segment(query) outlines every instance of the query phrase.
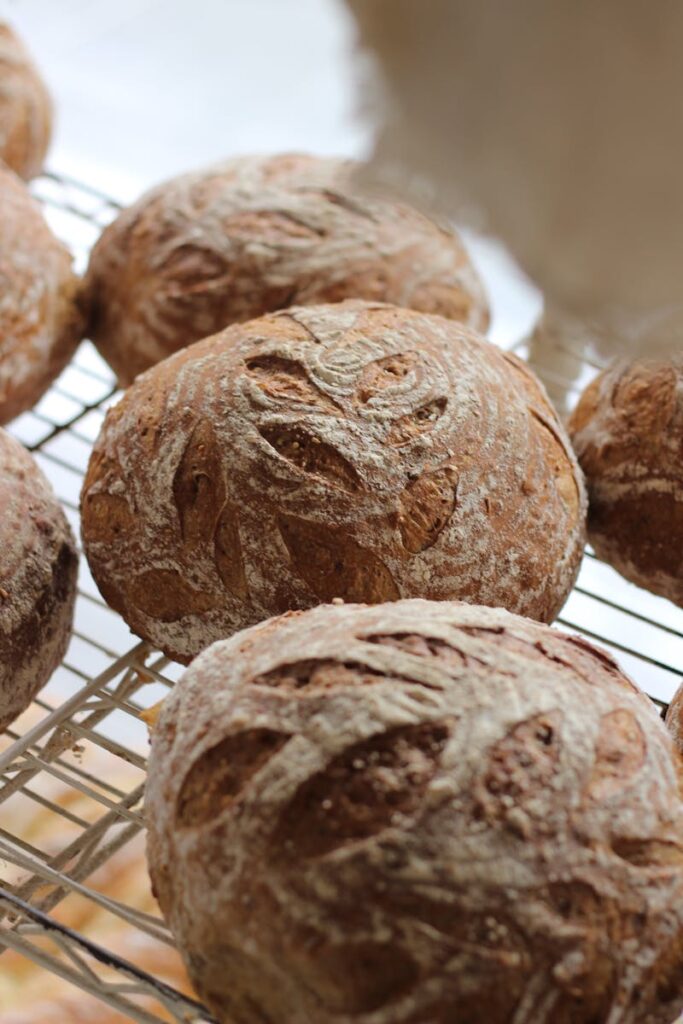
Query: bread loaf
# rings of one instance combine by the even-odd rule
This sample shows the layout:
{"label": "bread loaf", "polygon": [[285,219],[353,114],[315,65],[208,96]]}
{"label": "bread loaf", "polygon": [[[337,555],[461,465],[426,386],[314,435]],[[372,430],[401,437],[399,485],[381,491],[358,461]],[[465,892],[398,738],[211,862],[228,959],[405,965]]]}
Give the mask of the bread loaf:
{"label": "bread loaf", "polygon": [[683,754],[683,686],[679,686],[666,712],[666,724],[673,738],[675,744],[680,753]]}
{"label": "bread loaf", "polygon": [[0,80],[2,87],[0,91],[0,159],[24,179],[29,179],[40,173],[50,141],[52,124],[52,105],[48,91],[36,67],[21,40],[7,23],[0,22]]}
{"label": "bread loaf", "polygon": [[683,604],[683,466],[680,459],[683,440],[683,359],[673,358],[618,363],[599,375],[584,392],[570,420],[571,437],[586,477],[589,491],[589,537],[597,555],[631,581],[678,604]]}
{"label": "bread loaf", "polygon": [[241,158],[169,181],[146,194],[105,230],[92,255],[87,278],[92,313],[90,335],[123,384],[129,384],[135,375],[174,352],[229,325],[285,307],[358,298],[385,301],[458,319],[480,330],[488,324],[488,309],[481,285],[457,235],[434,224],[413,209],[385,200],[356,194],[350,183],[351,162],[289,154],[277,156]]}
{"label": "bread loaf", "polygon": [[146,800],[148,855],[154,888],[199,993],[219,1020],[231,1024],[585,1024],[671,1024],[683,1005],[683,816],[678,757],[655,708],[606,654],[585,642],[497,609],[413,600],[373,607],[324,607],[271,620],[211,647],[192,664],[167,700],[153,734]]}
{"label": "bread loaf", "polygon": [[185,663],[212,642],[279,612],[340,598],[371,603],[412,596],[500,605],[550,622],[573,586],[583,548],[585,501],[582,481],[565,434],[537,381],[522,363],[453,321],[393,307],[352,301],[337,305],[295,308],[230,328],[183,351],[142,375],[108,415],[93,452],[81,495],[84,550],[102,594],[137,633]]}
{"label": "bread loaf", "polygon": [[0,731],[25,709],[59,664],[69,640],[76,586],[77,557],[74,539],[64,514],[43,474],[25,449],[5,431],[0,430]]}
{"label": "bread loaf", "polygon": [[72,271],[70,254],[51,232],[38,205],[20,180],[10,170],[0,169],[0,286],[2,294],[0,305],[0,425],[33,406],[70,359],[82,334],[82,317],[78,302],[78,280]]}

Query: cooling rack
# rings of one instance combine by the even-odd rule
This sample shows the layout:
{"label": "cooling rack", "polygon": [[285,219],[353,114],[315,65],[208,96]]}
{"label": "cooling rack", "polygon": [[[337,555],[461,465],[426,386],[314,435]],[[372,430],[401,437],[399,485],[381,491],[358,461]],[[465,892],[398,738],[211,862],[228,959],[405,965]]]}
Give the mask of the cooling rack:
{"label": "cooling rack", "polygon": [[[138,905],[112,898],[96,884],[105,867],[136,840],[139,857],[143,857],[140,839],[144,826],[141,812],[147,748],[147,729],[139,714],[162,698],[181,670],[144,644],[136,642],[120,619],[104,605],[82,558],[73,637],[63,663],[27,712],[0,738],[0,951],[12,950],[103,1001],[120,1014],[117,1019],[143,1021],[211,1022],[212,1018],[195,1000],[98,942],[98,934],[114,935],[116,945],[133,952],[157,947],[156,961],[164,963],[164,947],[172,958],[173,940],[160,917],[140,908],[150,902],[146,879],[140,887]],[[32,452],[51,481],[78,537],[78,496],[91,445],[117,392],[110,372],[90,344],[84,342],[72,363],[33,411],[18,418],[9,428]],[[117,214],[117,204],[99,191],[58,175],[46,174],[33,185],[54,230],[73,249],[78,269],[83,269],[88,251],[104,225]],[[95,908],[98,931],[92,935],[63,922],[88,920]],[[4,1011],[0,986],[0,1020]]]}
{"label": "cooling rack", "polygon": [[[209,1013],[177,987],[177,972],[145,971],[129,951],[153,946],[173,958],[172,938],[158,913],[151,912],[147,883],[124,899],[115,898],[100,881],[103,870],[127,849],[142,857],[142,800],[148,740],[141,713],[163,697],[182,669],[131,636],[121,619],[104,605],[82,559],[74,633],[64,662],[26,713],[0,739],[0,952],[24,957],[109,1005],[120,1019],[152,1024],[160,1021],[211,1022]],[[581,633],[605,646],[663,709],[675,690],[683,667],[683,612],[627,583],[587,552],[576,588],[566,605],[559,625]],[[53,484],[78,536],[78,496],[90,449],[116,390],[109,370],[88,342],[36,408],[13,422],[10,430],[31,450]],[[116,216],[117,204],[97,190],[62,176],[47,174],[33,185],[53,227],[74,251],[80,269],[102,226]],[[596,369],[581,353],[560,352],[542,369],[549,385],[575,393]],[[505,346],[525,355],[524,341]],[[108,944],[102,937],[117,936]]]}

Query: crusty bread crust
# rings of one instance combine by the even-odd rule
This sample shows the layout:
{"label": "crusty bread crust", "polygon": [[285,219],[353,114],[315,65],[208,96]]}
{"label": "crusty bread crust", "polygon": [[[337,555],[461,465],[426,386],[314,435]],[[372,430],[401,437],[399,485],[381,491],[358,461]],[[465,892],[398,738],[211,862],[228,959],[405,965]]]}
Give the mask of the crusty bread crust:
{"label": "crusty bread crust", "polygon": [[24,710],[58,665],[65,651],[70,634],[76,588],[77,558],[75,542],[67,520],[48,482],[30,455],[14,438],[0,428],[0,730],[5,728]]}
{"label": "crusty bread crust", "polygon": [[22,177],[27,180],[39,174],[50,142],[52,126],[52,105],[49,93],[37,69],[23,43],[7,23],[0,22],[0,79],[2,86],[0,93],[0,160]]}
{"label": "crusty bread crust", "polygon": [[683,359],[670,357],[617,363],[599,375],[585,390],[571,418],[569,427],[575,449],[586,476],[589,493],[588,536],[597,555],[634,583],[683,606],[683,463],[680,457],[683,443]]}
{"label": "crusty bread crust", "polygon": [[525,365],[454,321],[384,305],[351,301],[335,305],[295,308],[232,327],[172,357],[140,377],[108,415],[91,457],[82,493],[82,532],[87,559],[103,595],[137,633],[185,663],[214,641],[279,612],[340,598],[371,603],[412,596],[498,605],[549,622],[555,617],[574,583],[584,544],[585,499],[582,479],[566,436],[538,381]]}
{"label": "crusty bread crust", "polygon": [[272,620],[213,646],[195,661],[167,699],[153,733],[145,804],[152,883],[199,993],[220,1020],[230,1024],[447,1024],[458,1022],[541,1024],[670,1024],[683,1006],[683,815],[679,759],[655,709],[608,655],[586,642],[497,609],[413,600],[373,607],[322,607]]}
{"label": "crusty bread crust", "polygon": [[70,359],[82,335],[83,318],[79,302],[79,282],[72,270],[71,256],[66,247],[53,235],[38,205],[19,178],[10,170],[0,169],[0,424],[6,423],[35,404]]}
{"label": "crusty bread crust", "polygon": [[243,157],[205,170],[180,176],[151,190],[107,227],[93,251],[87,277],[91,309],[90,335],[123,384],[129,384],[137,374],[172,353],[235,322],[241,322],[281,308],[357,298],[384,301],[460,320],[481,331],[488,325],[488,306],[480,281],[458,237],[433,223],[415,210],[392,201],[357,194],[350,182],[352,162],[288,154],[272,157]]}
{"label": "crusty bread crust", "polygon": [[683,685],[680,685],[669,705],[666,715],[666,724],[673,738],[675,744],[680,754],[683,755]]}

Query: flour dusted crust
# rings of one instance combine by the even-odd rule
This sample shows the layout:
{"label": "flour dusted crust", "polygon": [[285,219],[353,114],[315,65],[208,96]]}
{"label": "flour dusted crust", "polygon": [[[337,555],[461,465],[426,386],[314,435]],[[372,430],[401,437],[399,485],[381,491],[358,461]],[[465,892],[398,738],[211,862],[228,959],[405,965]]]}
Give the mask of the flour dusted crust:
{"label": "flour dusted crust", "polygon": [[677,755],[655,709],[606,654],[585,642],[497,609],[413,600],[373,607],[322,607],[277,618],[214,645],[193,663],[167,700],[154,730],[146,799],[148,855],[154,888],[199,993],[220,1020],[232,1024],[485,1024],[671,1024],[683,1004],[683,813]]}
{"label": "flour dusted crust", "polygon": [[589,538],[597,554],[630,581],[683,606],[683,464],[680,457],[683,443],[683,359],[677,357],[619,362],[598,376],[584,392],[569,424],[574,447],[586,476],[589,493]]}
{"label": "flour dusted crust", "polygon": [[102,594],[135,631],[180,661],[188,661],[212,642],[279,612],[340,598],[371,603],[414,596],[498,605],[544,620],[553,620],[573,585],[583,547],[585,502],[582,480],[566,437],[537,380],[523,364],[453,321],[384,305],[350,302],[337,305],[295,308],[230,328],[177,354],[139,378],[108,416],[93,451],[82,494],[82,532],[87,557]]}
{"label": "flour dusted crust", "polygon": [[488,306],[479,280],[456,234],[441,228],[410,207],[376,197],[357,194],[350,182],[352,162],[290,154],[269,157],[245,157],[174,179],[148,192],[106,229],[93,252],[87,278],[92,309],[91,336],[124,385],[130,383],[135,375],[172,353],[235,322],[244,321],[281,308],[356,298],[385,301],[460,320],[481,331],[488,325]]}
{"label": "flour dusted crust", "polygon": [[29,179],[40,173],[50,140],[52,123],[52,106],[49,94],[39,73],[22,42],[7,23],[0,22],[0,159],[24,179]]}
{"label": "flour dusted crust", "polygon": [[680,686],[676,692],[667,710],[666,717],[666,724],[674,740],[675,745],[681,754],[683,754],[683,686]]}
{"label": "flour dusted crust", "polygon": [[0,730],[4,728],[24,710],[58,665],[66,648],[70,633],[76,585],[77,557],[74,539],[65,516],[44,476],[29,454],[14,438],[0,428]]}
{"label": "flour dusted crust", "polygon": [[73,274],[71,257],[65,246],[55,238],[47,224],[38,205],[20,180],[10,170],[0,169],[0,423],[5,423],[35,404],[69,360],[82,334],[82,317],[78,302],[78,278]]}

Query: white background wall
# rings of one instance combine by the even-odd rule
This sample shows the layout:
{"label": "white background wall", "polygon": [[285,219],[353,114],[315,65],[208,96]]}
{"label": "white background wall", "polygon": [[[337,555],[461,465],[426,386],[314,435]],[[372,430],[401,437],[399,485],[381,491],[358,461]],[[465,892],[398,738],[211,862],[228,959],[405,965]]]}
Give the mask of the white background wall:
{"label": "white background wall", "polygon": [[[236,154],[300,149],[320,153],[362,157],[371,149],[372,127],[360,116],[359,60],[354,48],[354,27],[341,0],[25,0],[0,0],[0,14],[20,30],[46,77],[55,98],[58,121],[49,160],[50,167],[97,186],[122,201],[133,199],[145,188],[179,172]],[[486,278],[493,301],[492,339],[508,344],[524,334],[539,312],[539,298],[527,288],[494,246],[474,244],[474,256]]]}
{"label": "white background wall", "polygon": [[352,46],[353,28],[339,0],[44,0],[0,0],[0,13],[23,34],[45,74],[56,99],[59,120],[50,165],[118,192],[132,192],[182,170],[241,152],[301,148],[325,153],[362,154],[368,146],[369,132],[354,115]]}

